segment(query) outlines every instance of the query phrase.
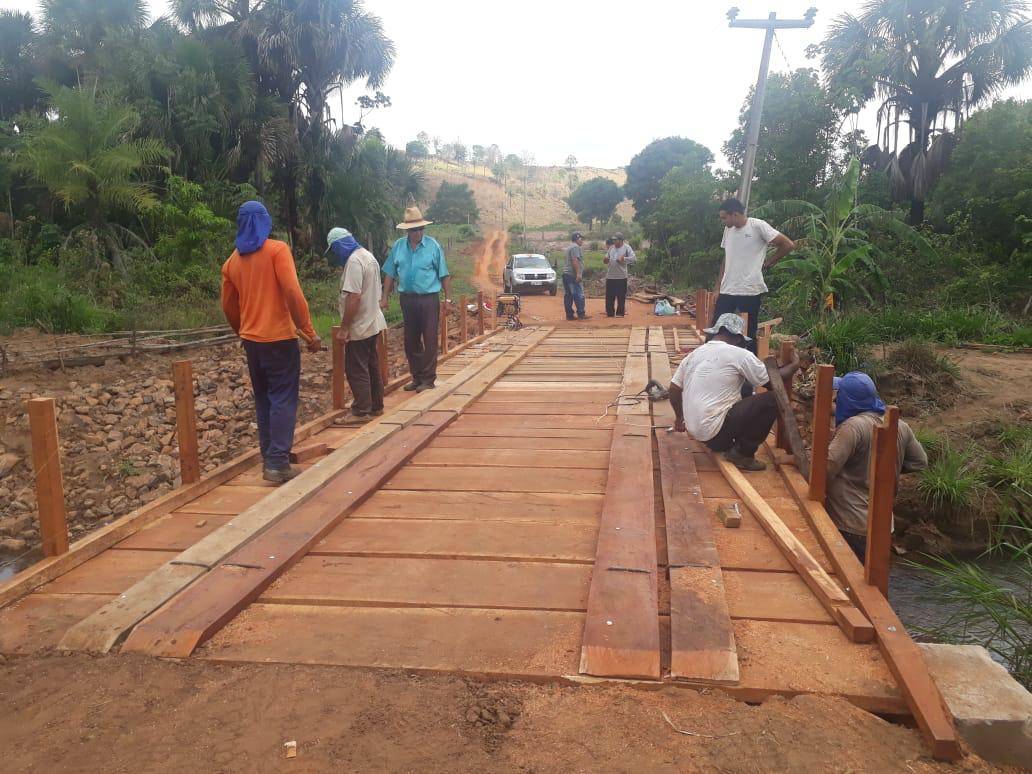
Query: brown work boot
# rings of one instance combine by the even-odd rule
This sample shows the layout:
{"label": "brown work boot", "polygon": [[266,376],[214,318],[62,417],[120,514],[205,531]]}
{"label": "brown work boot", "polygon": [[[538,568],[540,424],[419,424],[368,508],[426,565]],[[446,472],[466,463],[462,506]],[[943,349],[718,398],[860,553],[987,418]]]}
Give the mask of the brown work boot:
{"label": "brown work boot", "polygon": [[766,470],[766,465],[751,455],[747,456],[736,448],[733,448],[725,453],[725,459],[732,463],[738,468],[743,471],[756,472]]}
{"label": "brown work boot", "polygon": [[285,483],[299,475],[301,471],[295,468],[289,466],[285,468],[273,468],[265,467],[263,471],[263,479],[278,484]]}

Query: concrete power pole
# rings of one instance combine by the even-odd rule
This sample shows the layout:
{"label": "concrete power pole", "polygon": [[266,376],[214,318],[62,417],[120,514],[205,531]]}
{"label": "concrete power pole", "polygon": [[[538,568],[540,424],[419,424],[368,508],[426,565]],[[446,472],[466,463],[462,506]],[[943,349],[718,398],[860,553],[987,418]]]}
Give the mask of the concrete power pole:
{"label": "concrete power pole", "polygon": [[766,33],[760,68],[755,90],[747,134],[747,144],[738,199],[748,208],[751,187],[759,136],[773,38],[775,29],[787,29],[808,28],[813,25],[817,9],[812,7],[804,14],[804,19],[776,19],[776,12],[770,12],[767,19],[738,19],[739,8],[733,7],[728,12],[729,26],[733,28],[765,29]]}

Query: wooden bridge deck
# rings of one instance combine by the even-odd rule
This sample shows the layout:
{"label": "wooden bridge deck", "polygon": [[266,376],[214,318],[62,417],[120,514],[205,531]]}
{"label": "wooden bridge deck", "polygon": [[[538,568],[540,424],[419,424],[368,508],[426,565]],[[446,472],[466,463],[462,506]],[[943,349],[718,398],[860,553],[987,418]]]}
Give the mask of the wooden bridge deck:
{"label": "wooden bridge deck", "polygon": [[[311,462],[297,482],[324,482],[285,507],[283,490],[265,486],[255,464],[149,524],[0,609],[0,652],[13,656],[49,647],[128,650],[224,661],[311,663],[548,680],[594,676],[716,684],[747,701],[800,693],[836,694],[874,712],[907,715],[907,704],[877,644],[851,641],[700,444],[666,432],[670,407],[633,398],[649,376],[668,380],[677,345],[699,343],[691,329],[533,329],[497,335],[442,364],[440,390],[415,396],[394,392],[383,420],[362,430],[326,426],[303,443],[327,443],[331,455]],[[747,479],[835,583],[834,568],[781,475],[772,467]],[[725,529],[715,517],[717,506],[737,501],[744,519],[739,529]],[[366,445],[351,466],[328,469],[350,445]],[[237,534],[264,513],[267,523]],[[686,488],[675,470],[698,479]]]}

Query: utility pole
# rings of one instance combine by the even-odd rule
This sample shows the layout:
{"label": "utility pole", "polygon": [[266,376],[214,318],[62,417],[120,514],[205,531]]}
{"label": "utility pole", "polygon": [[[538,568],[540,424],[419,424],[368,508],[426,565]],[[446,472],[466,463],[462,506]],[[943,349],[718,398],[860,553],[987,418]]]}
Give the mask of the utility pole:
{"label": "utility pole", "polygon": [[765,29],[766,33],[758,79],[756,84],[747,136],[747,145],[738,197],[746,208],[748,207],[760,129],[771,51],[775,29],[789,29],[808,28],[813,25],[817,9],[812,6],[804,15],[804,19],[777,19],[775,12],[770,12],[767,19],[738,19],[739,8],[733,7],[728,12],[729,26],[733,28]]}

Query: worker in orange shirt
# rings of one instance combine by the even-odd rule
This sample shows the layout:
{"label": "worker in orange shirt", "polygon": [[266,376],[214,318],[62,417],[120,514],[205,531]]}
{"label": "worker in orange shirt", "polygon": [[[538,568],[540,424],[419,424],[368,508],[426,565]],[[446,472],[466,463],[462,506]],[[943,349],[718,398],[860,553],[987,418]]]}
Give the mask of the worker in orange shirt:
{"label": "worker in orange shirt", "polygon": [[246,355],[255,400],[260,448],[264,463],[263,479],[277,483],[287,482],[299,472],[288,464],[295,428],[300,382],[300,353],[297,331],[306,339],[309,352],[319,352],[322,342],[312,326],[308,305],[299,284],[292,254],[286,242],[268,238],[271,230],[271,217],[261,202],[249,201],[240,206],[237,221],[236,249],[222,267],[222,307],[227,321],[241,338]]}

